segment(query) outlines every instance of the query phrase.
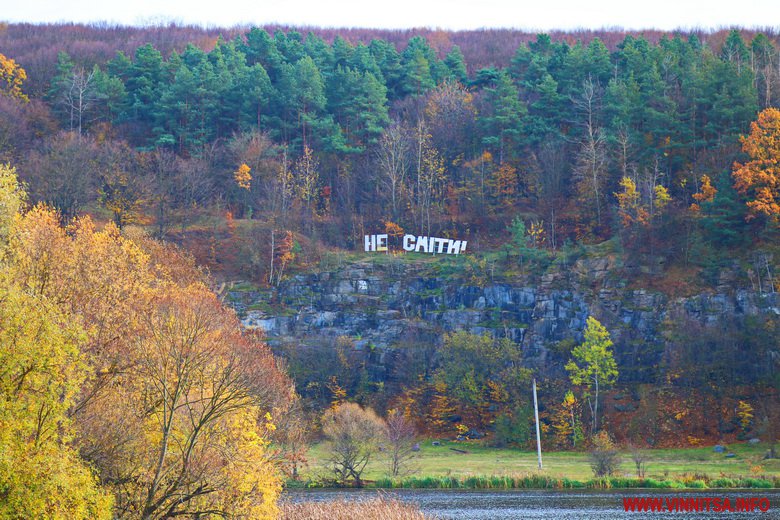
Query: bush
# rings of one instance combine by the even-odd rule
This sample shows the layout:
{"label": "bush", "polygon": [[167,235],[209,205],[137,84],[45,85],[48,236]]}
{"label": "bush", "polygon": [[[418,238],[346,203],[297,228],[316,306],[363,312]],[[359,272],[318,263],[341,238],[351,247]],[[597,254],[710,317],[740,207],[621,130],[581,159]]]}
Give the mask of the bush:
{"label": "bush", "polygon": [[737,487],[736,483],[733,479],[729,478],[719,478],[711,481],[710,486],[714,488],[732,488]]}
{"label": "bush", "polygon": [[761,488],[765,489],[772,488],[773,483],[770,480],[758,478],[747,478],[739,481],[739,487],[748,488]]}
{"label": "bush", "polygon": [[386,426],[383,420],[370,408],[365,409],[354,403],[344,403],[336,407],[329,409],[323,416],[323,421],[322,431],[327,440],[327,444],[330,454],[330,463],[338,483],[343,484],[351,483],[357,487],[362,487],[361,475],[373,455],[378,451],[380,442],[386,437]]}
{"label": "bush", "polygon": [[601,431],[593,437],[594,448],[590,451],[590,463],[595,477],[599,477],[612,476],[620,465],[621,461],[619,453],[608,433],[604,431]]}
{"label": "bush", "polygon": [[526,445],[531,438],[531,427],[529,420],[533,413],[530,406],[517,407],[512,413],[505,413],[498,416],[495,421],[494,426],[494,435],[489,445],[496,447],[505,447],[511,445],[522,446]]}

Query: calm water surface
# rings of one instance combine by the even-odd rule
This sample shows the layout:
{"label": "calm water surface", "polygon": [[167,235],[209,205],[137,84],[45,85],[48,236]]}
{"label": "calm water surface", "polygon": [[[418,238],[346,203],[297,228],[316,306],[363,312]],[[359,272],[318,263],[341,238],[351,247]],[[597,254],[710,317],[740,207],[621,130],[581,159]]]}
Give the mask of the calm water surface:
{"label": "calm water surface", "polygon": [[[442,519],[502,520],[513,519],[580,520],[626,519],[641,520],[660,517],[686,520],[715,518],[746,519],[780,519],[780,490],[707,490],[703,491],[653,490],[581,491],[517,490],[509,491],[425,490],[354,491],[350,490],[313,490],[309,491],[290,491],[285,494],[290,501],[324,501],[342,498],[349,500],[362,500],[373,497],[380,493],[408,502],[417,504],[423,512]],[[699,497],[728,498],[733,505],[737,497],[768,497],[771,504],[769,512],[738,513],[688,512],[647,513],[625,512],[623,508],[623,497],[651,497],[667,498],[682,497]]]}

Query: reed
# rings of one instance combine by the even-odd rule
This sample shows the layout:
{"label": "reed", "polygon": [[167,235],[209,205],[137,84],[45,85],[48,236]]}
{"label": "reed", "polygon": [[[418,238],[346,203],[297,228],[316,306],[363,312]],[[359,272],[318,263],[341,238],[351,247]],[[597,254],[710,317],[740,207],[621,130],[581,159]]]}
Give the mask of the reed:
{"label": "reed", "polygon": [[[381,477],[372,482],[367,483],[369,487],[381,489],[492,489],[499,490],[522,489],[696,489],[723,488],[755,488],[759,489],[780,488],[780,478],[764,475],[750,477],[732,476],[728,477],[724,475],[716,479],[704,473],[694,472],[672,477],[654,477],[639,478],[620,476],[603,477],[583,480],[532,473],[493,475],[446,476],[442,475],[412,476],[401,478]],[[313,481],[305,484],[297,484],[297,487],[332,487],[325,481]]]}
{"label": "reed", "polygon": [[413,476],[400,479],[380,478],[373,483],[372,487],[383,489],[495,489],[499,490],[518,489],[695,489],[722,488],[780,488],[780,479],[766,478],[723,478],[712,479],[705,474],[686,475],[680,478],[655,479],[651,477],[643,478],[622,477],[618,476],[595,478],[586,481],[535,474],[517,474],[513,475],[475,475],[459,477],[449,476]]}
{"label": "reed", "polygon": [[356,519],[367,520],[428,520],[432,518],[423,514],[416,506],[386,497],[379,496],[371,499],[353,501],[341,499],[322,501],[280,502],[280,520],[352,520]]}

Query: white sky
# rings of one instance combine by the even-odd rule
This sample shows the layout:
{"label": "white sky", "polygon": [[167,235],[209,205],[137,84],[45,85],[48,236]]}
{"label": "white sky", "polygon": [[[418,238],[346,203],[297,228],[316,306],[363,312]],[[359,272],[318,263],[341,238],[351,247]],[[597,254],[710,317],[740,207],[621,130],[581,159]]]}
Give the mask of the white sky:
{"label": "white sky", "polygon": [[716,28],[731,26],[780,28],[780,0],[541,0],[386,0],[379,2],[352,0],[0,0],[0,20],[11,22],[88,22],[103,21],[133,25],[173,21],[208,26],[260,25],[274,23],[331,27],[407,28],[426,27],[449,29],[471,29],[489,27],[508,27],[526,29],[555,29],[619,27],[634,29]]}

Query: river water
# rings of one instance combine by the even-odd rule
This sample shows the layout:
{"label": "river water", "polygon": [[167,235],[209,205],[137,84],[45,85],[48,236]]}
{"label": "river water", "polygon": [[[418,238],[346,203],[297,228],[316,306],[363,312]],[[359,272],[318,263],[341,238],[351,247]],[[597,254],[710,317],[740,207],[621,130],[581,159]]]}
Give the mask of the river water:
{"label": "river water", "polygon": [[[660,490],[617,490],[613,491],[589,490],[555,491],[547,490],[475,491],[463,490],[308,490],[285,492],[287,500],[325,501],[340,498],[351,500],[362,500],[373,497],[378,493],[417,505],[425,513],[440,519],[495,520],[518,519],[577,520],[633,519],[638,520],[662,517],[683,520],[718,518],[743,519],[780,519],[780,490],[706,490],[700,491]],[[663,499],[712,497],[722,500],[726,498],[735,506],[737,498],[768,498],[770,502],[769,512],[761,512],[757,509],[753,512],[673,512],[655,513],[625,512],[623,502],[624,497],[659,497]]]}

